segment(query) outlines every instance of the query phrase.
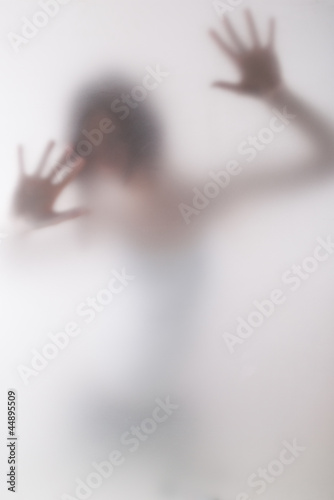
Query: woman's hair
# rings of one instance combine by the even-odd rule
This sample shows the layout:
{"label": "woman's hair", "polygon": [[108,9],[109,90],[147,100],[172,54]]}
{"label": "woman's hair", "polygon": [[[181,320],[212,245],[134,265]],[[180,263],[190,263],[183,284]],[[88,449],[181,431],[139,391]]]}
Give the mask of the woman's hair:
{"label": "woman's hair", "polygon": [[[104,135],[103,143],[110,151],[121,142],[126,149],[130,165],[134,168],[136,164],[150,163],[154,159],[161,148],[162,137],[161,128],[156,116],[147,100],[138,102],[131,98],[131,100],[137,104],[137,108],[131,108],[121,101],[122,94],[130,94],[135,85],[131,85],[129,81],[118,78],[90,86],[80,95],[75,104],[73,116],[71,141],[75,149],[81,140],[87,140],[82,133],[83,129],[89,128],[89,122],[99,115],[110,119],[115,127],[115,131]],[[89,164],[89,155],[87,159]]]}

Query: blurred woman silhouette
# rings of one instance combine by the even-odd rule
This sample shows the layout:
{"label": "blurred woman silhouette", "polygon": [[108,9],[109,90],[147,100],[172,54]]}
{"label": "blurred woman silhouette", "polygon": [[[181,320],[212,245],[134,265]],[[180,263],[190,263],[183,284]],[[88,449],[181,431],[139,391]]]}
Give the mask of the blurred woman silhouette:
{"label": "blurred woman silhouette", "polygon": [[[262,42],[251,13],[247,10],[248,41],[241,38],[227,17],[223,21],[225,36],[211,30],[211,36],[220,51],[234,63],[240,74],[240,80],[236,83],[221,81],[214,83],[215,88],[255,98],[268,106],[287,111],[295,117],[291,123],[302,131],[314,147],[314,155],[307,160],[296,158],[295,164],[279,172],[257,175],[244,171],[206,208],[205,213],[192,224],[186,224],[179,210],[180,203],[191,203],[192,192],[190,186],[178,179],[166,163],[163,154],[162,128],[148,102],[142,102],[125,118],[110,104],[131,90],[131,84],[117,79],[86,91],[78,103],[73,120],[72,147],[66,151],[56,166],[49,170],[47,165],[54,143],[49,144],[34,174],[26,175],[24,166],[23,149],[19,148],[20,177],[13,201],[13,212],[17,220],[24,220],[32,231],[81,217],[87,235],[93,235],[97,228],[124,241],[130,255],[131,265],[140,287],[145,285],[145,298],[141,314],[141,324],[134,322],[131,328],[142,331],[142,342],[138,349],[138,358],[126,399],[136,406],[136,417],[143,415],[156,396],[171,394],[177,390],[179,374],[196,329],[194,312],[197,308],[203,270],[200,248],[201,230],[211,212],[224,211],[232,201],[251,192],[283,190],[305,185],[331,172],[334,157],[332,128],[323,117],[290,90],[282,76],[275,48],[275,22],[271,20],[266,41]],[[76,182],[80,187],[82,206],[61,212],[56,211],[54,207],[59,197],[68,185]],[[112,128],[86,157],[77,154],[77,145],[86,138],[82,131],[101,130],[101,123]],[[101,336],[101,364],[109,365],[108,340]],[[110,420],[115,420],[116,402],[112,407]],[[113,424],[122,431],[124,427],[121,421]],[[110,422],[107,417],[106,432],[110,432]],[[107,337],[112,335],[106,323]]]}

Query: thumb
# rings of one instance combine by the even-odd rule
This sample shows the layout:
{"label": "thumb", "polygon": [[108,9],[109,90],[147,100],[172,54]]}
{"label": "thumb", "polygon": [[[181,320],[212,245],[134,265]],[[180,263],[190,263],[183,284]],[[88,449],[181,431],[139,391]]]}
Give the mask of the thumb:
{"label": "thumb", "polygon": [[59,213],[55,213],[53,218],[51,219],[50,223],[53,225],[78,218],[89,214],[90,213],[88,209],[83,207],[79,207],[79,208],[72,209]]}
{"label": "thumb", "polygon": [[87,208],[81,207],[82,208],[77,208],[64,211],[65,212],[55,213],[49,218],[41,222],[34,226],[34,230],[42,229],[48,227],[52,226],[84,216],[90,213]]}
{"label": "thumb", "polygon": [[239,83],[233,83],[222,81],[217,81],[213,83],[212,82],[212,87],[219,88],[226,90],[232,91],[237,93],[241,93],[243,90],[242,85]]}

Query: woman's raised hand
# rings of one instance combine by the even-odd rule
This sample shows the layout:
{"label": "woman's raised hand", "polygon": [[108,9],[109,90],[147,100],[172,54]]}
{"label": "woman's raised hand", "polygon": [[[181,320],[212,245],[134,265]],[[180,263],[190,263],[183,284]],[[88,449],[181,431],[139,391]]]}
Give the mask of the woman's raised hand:
{"label": "woman's raised hand", "polygon": [[274,89],[281,83],[281,74],[274,46],[275,38],[275,21],[271,20],[269,24],[269,33],[267,42],[262,44],[251,12],[247,9],[246,14],[246,20],[251,42],[249,47],[240,37],[227,17],[223,18],[223,25],[228,36],[231,42],[227,42],[214,30],[209,31],[211,36],[221,51],[230,58],[237,67],[240,73],[241,78],[239,82],[235,83],[223,81],[218,81],[213,84],[216,87],[236,92],[242,94],[247,94],[260,97]]}
{"label": "woman's raised hand", "polygon": [[70,149],[66,150],[55,167],[53,167],[49,173],[43,176],[49,156],[54,146],[54,142],[50,142],[47,147],[39,163],[35,172],[31,175],[26,174],[24,160],[24,153],[21,145],[18,149],[19,171],[19,180],[14,195],[12,209],[14,217],[27,220],[36,227],[52,225],[79,217],[87,213],[87,210],[83,208],[77,208],[59,212],[54,211],[54,205],[60,194],[64,189],[78,174],[84,166],[84,160],[78,157],[66,167],[66,161],[70,155]]}

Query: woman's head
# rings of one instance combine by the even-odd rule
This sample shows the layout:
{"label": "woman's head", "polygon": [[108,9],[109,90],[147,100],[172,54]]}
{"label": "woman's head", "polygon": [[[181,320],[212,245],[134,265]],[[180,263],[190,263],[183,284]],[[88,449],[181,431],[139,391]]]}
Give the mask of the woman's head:
{"label": "woman's head", "polygon": [[[75,105],[71,134],[71,140],[74,152],[73,158],[83,157],[85,161],[83,167],[77,177],[86,204],[101,220],[109,222],[116,215],[120,219],[124,216],[135,218],[149,207],[157,187],[157,170],[162,142],[161,128],[149,102],[136,94],[139,87],[119,79],[90,87],[80,96]],[[136,96],[140,97],[140,101],[135,99]]]}
{"label": "woman's head", "polygon": [[156,162],[161,149],[161,129],[156,116],[147,100],[135,100],[134,85],[119,79],[90,87],[81,95],[76,103],[72,128],[72,142],[76,154],[85,158],[85,166],[81,175],[82,179],[94,176],[99,168],[109,169],[111,173],[127,179],[132,177],[139,169],[151,169]]}

